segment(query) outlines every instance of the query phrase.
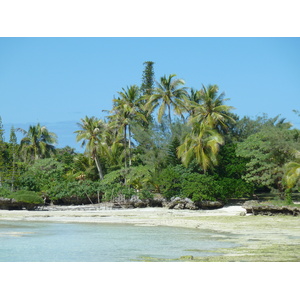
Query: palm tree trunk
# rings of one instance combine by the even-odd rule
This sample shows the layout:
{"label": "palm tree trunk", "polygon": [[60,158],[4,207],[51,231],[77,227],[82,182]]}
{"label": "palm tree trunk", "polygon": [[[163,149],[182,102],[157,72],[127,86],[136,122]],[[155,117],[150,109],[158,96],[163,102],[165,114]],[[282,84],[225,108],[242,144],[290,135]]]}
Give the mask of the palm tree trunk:
{"label": "palm tree trunk", "polygon": [[128,123],[128,128],[129,142],[129,167],[130,167],[132,163],[131,160],[131,133],[130,126]]}
{"label": "palm tree trunk", "polygon": [[171,112],[170,105],[168,105],[168,111],[169,121],[170,127],[172,123],[171,118]]}
{"label": "palm tree trunk", "polygon": [[94,158],[94,159],[97,167],[100,179],[101,180],[103,180],[103,173],[102,169],[101,164],[96,154]]}
{"label": "palm tree trunk", "polygon": [[125,171],[127,168],[127,146],[126,148],[127,140],[126,142],[127,138],[127,125],[125,125],[124,128],[124,146],[125,156],[124,154],[125,160]]}

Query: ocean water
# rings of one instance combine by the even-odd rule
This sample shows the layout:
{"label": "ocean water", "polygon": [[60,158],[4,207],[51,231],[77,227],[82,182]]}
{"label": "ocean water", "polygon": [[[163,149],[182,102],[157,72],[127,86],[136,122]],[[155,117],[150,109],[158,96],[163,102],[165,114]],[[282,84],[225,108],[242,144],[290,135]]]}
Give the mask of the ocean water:
{"label": "ocean water", "polygon": [[0,262],[119,262],[142,261],[144,257],[149,257],[163,259],[173,259],[181,257],[180,256],[191,255],[195,256],[216,255],[216,253],[210,251],[224,248],[238,246],[236,244],[226,241],[226,235],[213,232],[196,229],[190,229],[160,226],[156,227],[140,226],[117,224],[65,223],[12,221],[0,221]]}

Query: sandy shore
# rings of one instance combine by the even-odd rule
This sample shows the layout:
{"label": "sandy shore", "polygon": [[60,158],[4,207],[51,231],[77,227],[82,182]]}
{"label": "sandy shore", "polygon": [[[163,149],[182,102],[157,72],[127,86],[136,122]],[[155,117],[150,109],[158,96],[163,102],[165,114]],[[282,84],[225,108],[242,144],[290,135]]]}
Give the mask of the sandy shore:
{"label": "sandy shore", "polygon": [[89,209],[88,207],[83,210],[82,211],[80,206],[71,206],[69,207],[64,207],[60,210],[39,210],[35,211],[19,210],[14,210],[10,211],[6,210],[0,210],[0,220],[41,221],[66,222],[82,222],[105,223],[123,223],[139,225],[158,226],[170,226],[195,228],[199,226],[199,225],[195,219],[211,216],[239,216],[241,212],[246,212],[241,206],[230,206],[219,209],[211,210],[172,210],[165,208],[146,208],[124,209],[107,209],[103,208],[95,210]]}
{"label": "sandy shore", "polygon": [[224,232],[224,238],[228,239],[228,234],[230,234],[229,240],[241,246],[229,249],[224,249],[222,256],[205,258],[201,256],[201,252],[197,258],[201,261],[209,259],[213,261],[300,261],[300,217],[286,216],[258,216],[248,215],[242,216],[241,213],[246,211],[240,206],[229,206],[214,210],[173,210],[162,208],[110,209],[98,209],[90,210],[72,206],[63,210],[15,211],[0,210],[0,220],[63,222],[121,223],[122,224],[132,224],[136,226],[167,226],[193,228],[216,231],[219,237]]}

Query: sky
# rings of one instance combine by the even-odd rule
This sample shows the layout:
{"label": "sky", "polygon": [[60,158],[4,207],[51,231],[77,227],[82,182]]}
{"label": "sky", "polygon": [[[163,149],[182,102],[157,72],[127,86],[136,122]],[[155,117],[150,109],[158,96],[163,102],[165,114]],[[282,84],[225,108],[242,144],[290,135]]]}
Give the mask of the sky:
{"label": "sky", "polygon": [[[225,92],[226,97],[231,99],[225,103],[236,108],[232,111],[241,117],[245,116],[254,117],[266,113],[270,118],[280,115],[300,130],[300,118],[292,110],[300,110],[300,38],[296,37],[243,38],[235,37],[123,37],[66,38],[38,37],[27,38],[13,37],[1,37],[0,42],[0,114],[5,131],[5,137],[8,142],[11,125],[27,130],[29,126],[39,123],[58,135],[58,147],[70,146],[81,152],[80,144],[76,143],[74,131],[78,129],[77,123],[86,116],[102,118],[106,115],[102,110],[111,110],[112,100],[121,89],[134,84],[141,85],[145,61],[154,61],[155,80],[165,75],[176,74],[178,78],[185,79],[185,86],[200,89],[202,85],[217,84],[220,92]],[[18,139],[23,137],[18,134]]]}

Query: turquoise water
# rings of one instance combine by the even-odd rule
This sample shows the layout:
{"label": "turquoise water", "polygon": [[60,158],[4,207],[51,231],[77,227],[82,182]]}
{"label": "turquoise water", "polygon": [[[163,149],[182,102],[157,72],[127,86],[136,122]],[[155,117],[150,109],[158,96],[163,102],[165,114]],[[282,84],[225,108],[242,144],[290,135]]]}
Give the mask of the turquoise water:
{"label": "turquoise water", "polygon": [[220,235],[207,231],[202,231],[198,229],[191,229],[168,227],[154,227],[112,224],[68,223],[33,222],[0,221],[0,262],[121,262],[138,261],[145,257],[150,257],[164,259],[171,259],[186,255],[203,256],[216,254],[209,251],[220,248],[233,247],[238,245],[226,241],[222,241],[224,234]]}

